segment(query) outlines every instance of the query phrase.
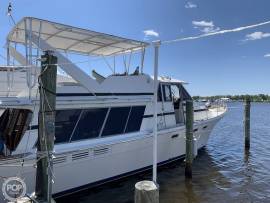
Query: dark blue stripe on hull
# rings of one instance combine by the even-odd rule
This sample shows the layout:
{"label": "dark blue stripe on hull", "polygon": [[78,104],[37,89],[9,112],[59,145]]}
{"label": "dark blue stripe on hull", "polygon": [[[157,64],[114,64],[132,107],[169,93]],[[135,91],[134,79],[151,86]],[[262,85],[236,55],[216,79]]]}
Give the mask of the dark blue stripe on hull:
{"label": "dark blue stripe on hull", "polygon": [[[166,112],[164,113],[160,113],[156,115],[159,116],[164,116],[169,115],[173,115],[176,113],[174,112]],[[149,115],[144,115],[143,118],[150,118],[154,116],[153,114]]]}
{"label": "dark blue stripe on hull", "polygon": [[[81,186],[74,188],[61,192],[57,193],[52,196],[55,198],[57,198],[68,195],[84,190],[94,187],[99,186],[103,184],[118,180],[122,178],[123,178],[137,174],[152,169],[152,165],[145,167],[129,172],[119,175],[109,178],[105,179],[92,183]],[[158,166],[160,166],[185,158],[185,155],[182,155],[177,157],[158,163]]]}
{"label": "dark blue stripe on hull", "polygon": [[81,96],[140,96],[149,95],[153,95],[153,93],[56,93],[57,97],[72,97],[76,96],[74,97]]}

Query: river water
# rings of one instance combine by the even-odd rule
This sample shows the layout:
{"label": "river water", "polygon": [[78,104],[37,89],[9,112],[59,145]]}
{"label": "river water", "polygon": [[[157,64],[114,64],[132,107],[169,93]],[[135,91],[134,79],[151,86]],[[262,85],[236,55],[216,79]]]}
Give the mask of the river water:
{"label": "river water", "polygon": [[[158,182],[160,186],[160,203],[170,203],[229,202],[270,202],[270,104],[262,103],[252,103],[251,110],[251,148],[249,153],[245,153],[244,148],[243,123],[243,103],[230,103],[228,106],[228,112],[225,116],[216,126],[213,131],[206,147],[200,151],[193,164],[193,177],[192,181],[185,181],[184,172],[184,163],[180,161],[174,163],[163,167],[158,171]],[[97,203],[132,203],[134,194],[134,186],[136,182],[146,179],[151,179],[151,172],[146,173],[127,178],[123,180],[88,190],[57,200],[60,203],[64,202]]]}

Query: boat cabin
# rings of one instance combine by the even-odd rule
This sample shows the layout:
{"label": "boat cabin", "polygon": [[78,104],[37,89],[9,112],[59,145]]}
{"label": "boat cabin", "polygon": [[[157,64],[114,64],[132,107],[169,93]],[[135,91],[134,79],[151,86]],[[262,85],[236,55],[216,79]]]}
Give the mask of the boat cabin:
{"label": "boat cabin", "polygon": [[[8,91],[20,91],[14,96],[10,97],[7,91],[6,98],[1,97],[0,130],[0,150],[2,155],[13,155],[28,152],[35,152],[38,132],[38,112],[39,100],[37,80],[40,71],[38,59],[42,51],[51,50],[58,59],[58,66],[69,76],[57,75],[57,94],[55,130],[55,149],[61,151],[76,143],[76,148],[106,139],[111,141],[115,137],[133,135],[139,136],[153,130],[153,92],[158,91],[158,130],[184,125],[185,119],[185,100],[192,99],[183,86],[185,82],[167,77],[158,77],[158,89],[154,91],[154,79],[143,72],[144,58],[144,53],[148,43],[123,38],[48,21],[30,17],[26,17],[21,20],[8,35],[7,42],[7,56],[8,60],[6,70],[8,84],[12,83],[10,78],[14,78],[15,71],[9,71],[11,65],[16,69],[10,61],[17,61],[20,65],[20,73],[25,79],[25,90],[16,89],[16,80],[9,86]],[[126,55],[141,51],[141,64],[129,74],[128,62],[124,63],[125,72],[117,73],[114,68],[112,74],[106,77],[93,70],[91,77],[65,56],[66,52],[92,56],[104,58],[122,54]],[[20,53],[21,49],[15,49],[19,45],[24,45],[25,53]],[[37,56],[34,61],[33,55]],[[25,99],[29,101],[24,103]]]}

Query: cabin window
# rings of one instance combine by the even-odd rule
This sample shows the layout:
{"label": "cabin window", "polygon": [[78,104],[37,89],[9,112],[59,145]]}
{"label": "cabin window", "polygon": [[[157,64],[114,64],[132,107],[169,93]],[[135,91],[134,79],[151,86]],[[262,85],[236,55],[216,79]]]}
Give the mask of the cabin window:
{"label": "cabin window", "polygon": [[158,102],[162,102],[162,97],[161,86],[160,84],[158,88],[158,92],[157,96]]}
{"label": "cabin window", "polygon": [[81,110],[77,109],[78,110],[74,109],[75,110],[58,110],[56,111],[55,124],[55,142],[56,144],[59,143],[69,142],[71,134],[78,120]]}
{"label": "cabin window", "polygon": [[105,125],[104,129],[102,133],[102,136],[106,136],[118,134],[122,134],[124,131],[130,110],[131,107],[115,107],[111,108],[111,109]]}
{"label": "cabin window", "polygon": [[[71,141],[75,141],[87,139],[95,138],[99,137],[103,125],[105,125],[101,136],[107,136],[126,133],[138,131],[140,130],[141,125],[145,109],[145,106],[136,106],[132,107],[112,107],[109,112],[109,108],[84,109],[82,110],[78,109],[70,110],[56,110],[55,129],[55,144],[60,143],[67,143]],[[108,114],[106,119],[107,112]]]}
{"label": "cabin window", "polygon": [[125,131],[126,133],[128,132],[132,132],[139,131],[141,126],[142,121],[145,110],[145,106],[133,106],[131,109],[131,110],[128,121]]}
{"label": "cabin window", "polygon": [[30,123],[32,118],[32,113],[30,110],[24,109],[6,109],[3,113],[0,118],[0,154],[4,154],[3,149],[5,145],[7,150],[13,151],[15,150],[20,142]]}
{"label": "cabin window", "polygon": [[81,140],[85,139],[96,138],[98,137],[107,113],[108,109],[109,108],[98,108],[94,109],[91,109],[83,110],[82,114],[73,135],[72,136],[71,141]]}
{"label": "cabin window", "polygon": [[171,92],[173,100],[176,101],[180,99],[180,93],[179,86],[177,85],[171,85]]}
{"label": "cabin window", "polygon": [[163,90],[164,100],[165,102],[172,101],[171,89],[170,85],[163,85]]}

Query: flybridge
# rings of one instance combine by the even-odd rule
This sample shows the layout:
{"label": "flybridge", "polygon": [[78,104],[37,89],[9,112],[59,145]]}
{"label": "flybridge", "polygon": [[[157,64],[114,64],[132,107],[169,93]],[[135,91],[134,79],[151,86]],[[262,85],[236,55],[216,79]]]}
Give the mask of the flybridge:
{"label": "flybridge", "polygon": [[[20,64],[27,67],[28,74],[27,75],[27,81],[29,89],[29,95],[35,84],[36,72],[38,65],[38,60],[40,57],[40,52],[48,50],[54,51],[54,55],[58,58],[58,65],[63,70],[77,82],[83,86],[89,93],[104,91],[104,90],[97,81],[92,78],[83,71],[62,53],[76,53],[81,55],[98,56],[104,57],[130,53],[131,54],[135,52],[141,51],[142,53],[141,72],[143,72],[144,50],[149,44],[141,41],[133,40],[102,33],[58,23],[31,17],[25,17],[17,23],[8,35],[7,40],[7,65],[11,65],[12,57]],[[16,49],[18,44],[22,44],[25,49]]]}
{"label": "flybridge", "polygon": [[130,52],[138,51],[143,49],[150,44],[143,42],[124,38],[102,33],[80,28],[49,21],[35,18],[31,17],[24,17],[12,30],[8,36],[8,41],[27,45],[31,40],[37,37],[39,38],[55,49],[64,51],[75,52],[82,54],[102,56],[108,56]]}

